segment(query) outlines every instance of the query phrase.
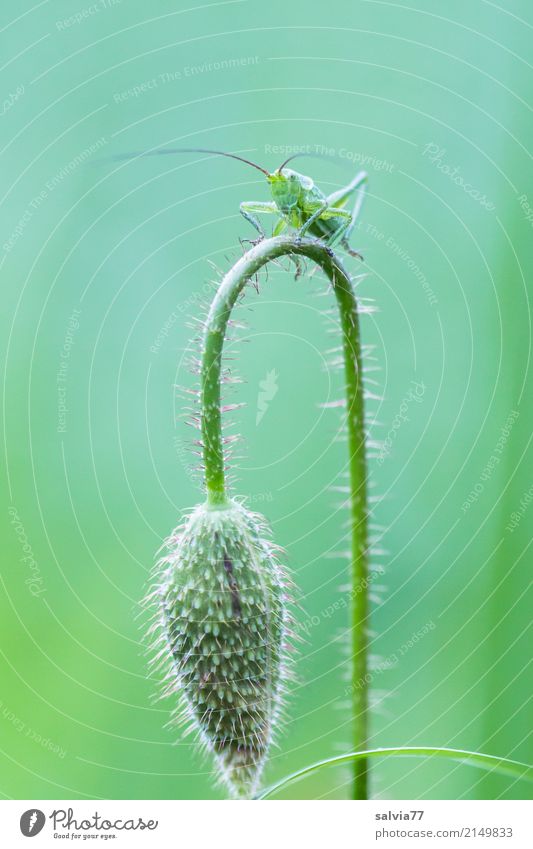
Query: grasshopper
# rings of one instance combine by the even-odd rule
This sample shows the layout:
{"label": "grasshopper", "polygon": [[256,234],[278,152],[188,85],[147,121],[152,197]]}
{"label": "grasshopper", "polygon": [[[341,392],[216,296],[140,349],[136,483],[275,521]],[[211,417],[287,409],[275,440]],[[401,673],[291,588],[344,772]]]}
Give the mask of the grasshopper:
{"label": "grasshopper", "polygon": [[[362,259],[361,254],[350,247],[349,239],[354,227],[362,204],[367,177],[364,171],[359,172],[348,185],[326,196],[316,185],[312,178],[286,167],[293,158],[307,154],[297,154],[288,158],[272,173],[253,162],[240,156],[222,151],[199,148],[173,148],[142,153],[121,155],[115,158],[119,159],[175,153],[204,153],[225,156],[245,163],[262,172],[266,177],[272,197],[272,201],[245,201],[240,204],[240,212],[259,234],[261,239],[266,236],[257,214],[273,214],[280,217],[273,229],[273,236],[279,235],[287,228],[295,229],[301,237],[308,233],[322,240],[330,247],[339,242],[349,255]],[[350,212],[345,206],[355,192],[355,202]]]}
{"label": "grasshopper", "polygon": [[[307,232],[321,239],[330,247],[339,242],[349,255],[362,259],[361,254],[350,247],[349,238],[355,225],[362,203],[367,176],[365,172],[359,172],[349,184],[327,196],[317,187],[312,178],[286,167],[293,156],[271,173],[253,163],[249,163],[265,173],[272,197],[272,201],[245,201],[240,204],[240,213],[250,222],[263,238],[265,234],[256,214],[278,214],[279,219],[273,230],[273,236],[279,235],[288,227],[298,230],[299,237]],[[355,203],[351,211],[344,208],[353,193],[356,193]]]}

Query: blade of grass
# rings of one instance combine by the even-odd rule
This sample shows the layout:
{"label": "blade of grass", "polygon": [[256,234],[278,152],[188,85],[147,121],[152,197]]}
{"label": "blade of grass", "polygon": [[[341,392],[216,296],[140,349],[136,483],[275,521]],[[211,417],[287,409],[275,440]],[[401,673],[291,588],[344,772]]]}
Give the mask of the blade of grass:
{"label": "blade of grass", "polygon": [[261,792],[256,798],[265,799],[309,775],[320,770],[325,767],[345,764],[356,761],[389,756],[406,757],[438,757],[458,761],[502,774],[533,781],[533,766],[516,761],[494,755],[457,749],[426,747],[401,747],[397,748],[382,748],[349,753],[317,762],[293,773]]}

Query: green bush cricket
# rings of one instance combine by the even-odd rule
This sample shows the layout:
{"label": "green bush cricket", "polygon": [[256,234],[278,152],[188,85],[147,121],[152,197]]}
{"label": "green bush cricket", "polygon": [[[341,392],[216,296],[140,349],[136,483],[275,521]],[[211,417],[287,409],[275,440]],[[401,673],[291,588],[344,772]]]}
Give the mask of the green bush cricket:
{"label": "green bush cricket", "polygon": [[[272,173],[251,163],[265,174],[271,191],[272,201],[267,202],[245,201],[240,204],[241,213],[263,237],[264,233],[256,214],[278,214],[279,219],[273,230],[273,236],[279,235],[288,226],[298,230],[300,236],[308,233],[321,239],[330,247],[339,242],[350,255],[361,258],[360,254],[349,246],[349,238],[354,228],[361,205],[367,176],[365,172],[359,172],[347,186],[327,196],[317,187],[312,178],[286,167],[288,163],[295,157],[291,157]],[[357,194],[355,204],[351,212],[344,208],[353,193]]]}
{"label": "green bush cricket", "polygon": [[[135,154],[119,155],[116,159],[179,153],[204,153],[223,156],[243,162],[259,170],[266,176],[272,197],[272,201],[245,201],[240,204],[240,212],[264,239],[265,233],[257,214],[273,214],[280,217],[273,230],[273,236],[281,234],[287,227],[297,230],[300,235],[309,234],[321,239],[329,248],[339,242],[349,255],[362,259],[361,254],[350,247],[349,240],[361,208],[367,177],[366,171],[359,172],[348,185],[326,196],[309,177],[286,167],[293,158],[307,154],[297,154],[286,160],[272,173],[253,162],[240,156],[222,151],[199,148],[175,148]],[[355,202],[350,212],[345,206],[355,193]]]}

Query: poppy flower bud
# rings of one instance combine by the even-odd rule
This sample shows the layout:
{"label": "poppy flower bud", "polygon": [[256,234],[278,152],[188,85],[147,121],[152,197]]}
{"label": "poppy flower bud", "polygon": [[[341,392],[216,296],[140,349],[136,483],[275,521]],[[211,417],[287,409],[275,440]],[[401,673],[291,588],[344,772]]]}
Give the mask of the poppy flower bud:
{"label": "poppy flower bud", "polygon": [[159,608],[157,627],[170,662],[167,692],[179,692],[183,698],[185,715],[214,756],[221,775],[235,796],[248,797],[256,789],[278,717],[285,672],[285,649],[288,617],[284,575],[271,544],[264,519],[234,500],[222,506],[199,505],[165,543],[167,552],[158,565],[157,587],[154,595]]}

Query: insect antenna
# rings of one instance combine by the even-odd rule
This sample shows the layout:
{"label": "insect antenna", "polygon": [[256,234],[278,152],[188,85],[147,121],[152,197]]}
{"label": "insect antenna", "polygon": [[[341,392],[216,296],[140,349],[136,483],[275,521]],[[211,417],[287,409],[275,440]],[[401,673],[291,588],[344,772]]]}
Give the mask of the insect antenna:
{"label": "insect antenna", "polygon": [[176,153],[202,153],[214,155],[219,155],[234,159],[245,163],[255,168],[268,176],[269,172],[265,169],[253,162],[243,157],[223,151],[199,148],[168,148],[166,149],[160,149],[123,154],[118,154],[112,158],[117,161],[132,159],[139,157],[145,157],[163,155],[172,155]]}
{"label": "insect antenna", "polygon": [[297,158],[304,157],[309,157],[325,159],[331,161],[331,157],[319,153],[305,152],[297,153],[292,155],[288,158],[278,167],[277,171],[278,175],[286,165],[293,160]]}

